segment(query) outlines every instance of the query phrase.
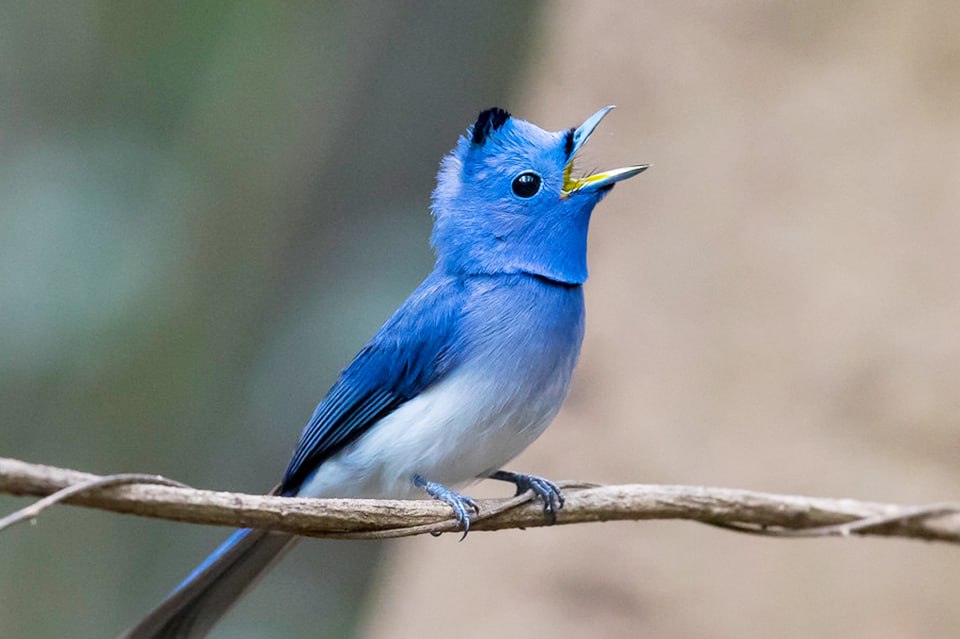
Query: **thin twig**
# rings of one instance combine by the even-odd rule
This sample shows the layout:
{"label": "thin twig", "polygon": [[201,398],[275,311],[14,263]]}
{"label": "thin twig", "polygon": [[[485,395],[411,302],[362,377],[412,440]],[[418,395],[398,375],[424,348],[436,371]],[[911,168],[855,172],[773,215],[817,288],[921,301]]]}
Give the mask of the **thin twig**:
{"label": "thin twig", "polygon": [[[429,500],[305,499],[196,490],[158,476],[129,474],[101,476],[0,457],[0,493],[48,497],[4,519],[5,525],[33,518],[51,504],[60,502],[124,513],[193,523],[279,530],[306,536],[331,538],[380,539],[456,530],[448,506]],[[579,482],[562,482],[567,503],[558,514],[556,524],[625,520],[686,519],[741,532],[782,537],[881,535],[960,543],[960,505],[951,503],[907,506],[845,499],[814,498],[729,489],[688,486],[637,485],[601,486]],[[528,493],[506,500],[480,500],[481,514],[471,523],[471,531],[527,528],[549,525],[541,505]]]}
{"label": "thin twig", "polygon": [[856,533],[863,533],[870,530],[919,518],[944,516],[960,512],[960,504],[947,502],[910,507],[902,507],[901,511],[893,514],[872,516],[844,523],[795,529],[781,528],[774,528],[767,526],[758,527],[752,525],[736,523],[713,523],[714,526],[732,531],[763,536],[787,538],[820,537],[848,537]]}
{"label": "thin twig", "polygon": [[0,531],[27,520],[33,520],[44,510],[73,496],[100,488],[129,484],[154,484],[190,488],[185,484],[157,475],[137,473],[124,473],[95,478],[65,487],[7,516],[0,519]]}

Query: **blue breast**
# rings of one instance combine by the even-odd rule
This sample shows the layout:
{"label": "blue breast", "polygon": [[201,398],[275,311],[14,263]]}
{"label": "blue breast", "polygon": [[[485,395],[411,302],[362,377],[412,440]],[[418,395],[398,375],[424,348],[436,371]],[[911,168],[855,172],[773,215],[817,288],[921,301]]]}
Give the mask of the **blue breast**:
{"label": "blue breast", "polygon": [[492,275],[464,278],[465,298],[459,338],[463,345],[459,352],[471,364],[488,369],[489,374],[502,377],[505,386],[538,386],[562,378],[564,385],[569,381],[579,353],[584,331],[584,308],[582,286],[562,284],[527,274]]}

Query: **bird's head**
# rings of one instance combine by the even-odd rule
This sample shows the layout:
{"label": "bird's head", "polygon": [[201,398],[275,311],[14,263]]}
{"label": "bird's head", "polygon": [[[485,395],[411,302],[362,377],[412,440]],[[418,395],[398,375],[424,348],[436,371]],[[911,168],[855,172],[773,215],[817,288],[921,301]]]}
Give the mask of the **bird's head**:
{"label": "bird's head", "polygon": [[485,110],[459,140],[455,148],[442,162],[432,203],[435,222],[431,242],[437,253],[439,265],[449,272],[465,274],[529,273],[562,283],[579,284],[587,279],[586,242],[589,221],[593,208],[618,182],[643,172],[648,165],[638,165],[581,176],[575,175],[574,158],[602,118],[614,107],[608,106],[594,114],[578,127],[558,132],[549,132],[497,108]]}

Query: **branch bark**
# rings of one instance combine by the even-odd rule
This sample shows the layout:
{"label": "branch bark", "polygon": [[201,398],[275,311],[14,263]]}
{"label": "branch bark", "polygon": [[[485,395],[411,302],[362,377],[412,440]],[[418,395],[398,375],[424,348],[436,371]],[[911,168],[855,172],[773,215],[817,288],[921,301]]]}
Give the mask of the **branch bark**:
{"label": "branch bark", "polygon": [[[322,538],[376,539],[453,531],[457,527],[446,504],[427,500],[308,499],[252,495],[193,489],[159,476],[132,474],[103,476],[0,457],[0,493],[49,498],[6,517],[1,527],[36,517],[45,507],[60,502],[129,514],[200,524],[271,529]],[[557,519],[557,524],[626,520],[681,519],[690,520],[743,532],[779,536],[814,536],[881,535],[960,543],[960,505],[952,503],[909,506],[844,499],[817,498],[708,487],[657,485],[598,485],[579,482],[563,482],[566,502]],[[471,523],[471,531],[547,526],[541,505],[532,501],[532,495],[526,494],[505,500],[480,500],[481,514]]]}

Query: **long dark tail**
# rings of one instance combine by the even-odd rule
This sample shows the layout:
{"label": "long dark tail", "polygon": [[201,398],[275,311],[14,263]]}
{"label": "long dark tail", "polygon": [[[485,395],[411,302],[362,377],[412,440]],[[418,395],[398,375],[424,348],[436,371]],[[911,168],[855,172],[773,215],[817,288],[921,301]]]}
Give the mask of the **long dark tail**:
{"label": "long dark tail", "polygon": [[197,639],[206,635],[220,618],[280,557],[296,541],[296,537],[288,534],[248,529],[242,529],[237,531],[201,564],[141,622],[121,635],[119,639]]}

